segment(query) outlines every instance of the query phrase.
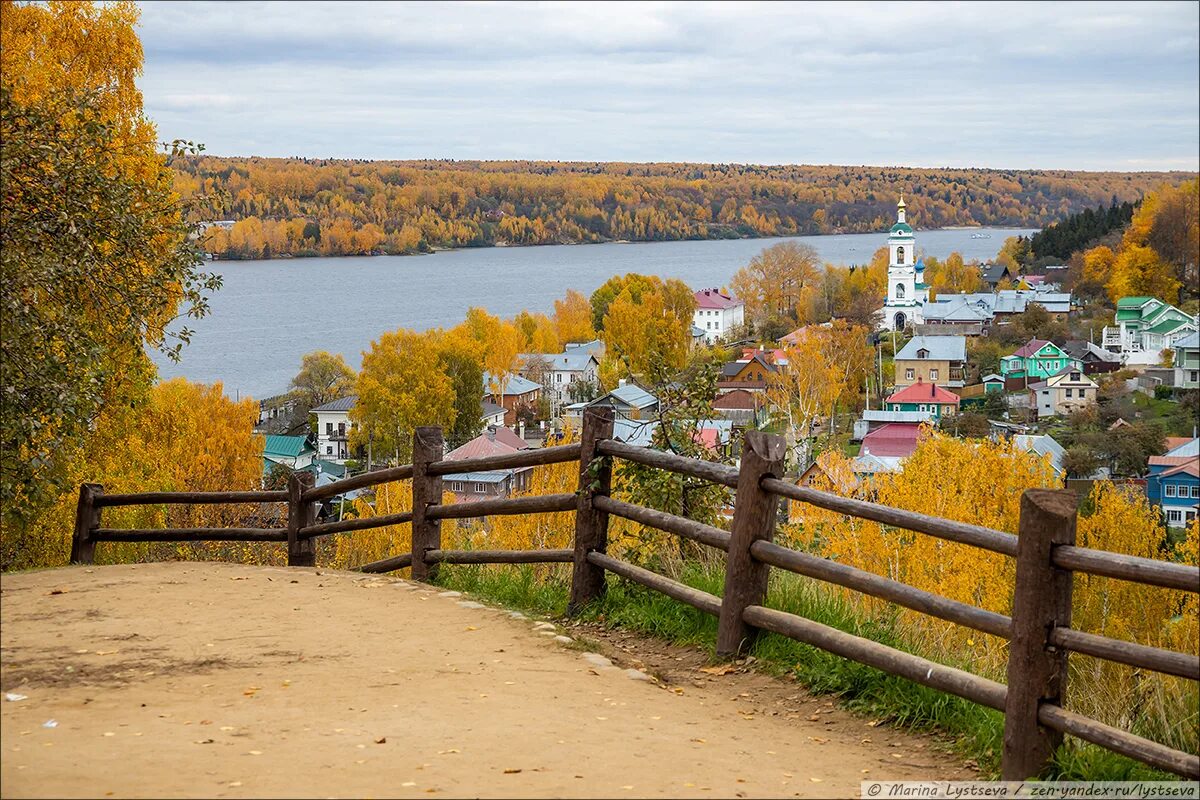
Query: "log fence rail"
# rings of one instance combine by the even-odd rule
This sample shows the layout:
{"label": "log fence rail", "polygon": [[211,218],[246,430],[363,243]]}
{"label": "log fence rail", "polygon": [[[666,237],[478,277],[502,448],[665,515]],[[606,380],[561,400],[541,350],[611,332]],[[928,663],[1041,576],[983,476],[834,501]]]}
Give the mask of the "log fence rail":
{"label": "log fence rail", "polygon": [[[81,484],[71,562],[92,563],[97,542],[238,541],[287,543],[288,566],[313,566],[317,537],[411,522],[413,549],[357,568],[366,573],[383,573],[411,567],[414,580],[434,580],[439,564],[573,564],[568,613],[576,613],[605,594],[605,573],[612,573],[718,618],[717,653],[728,658],[744,652],[763,631],[779,634],[1002,712],[1005,719],[1001,771],[1005,780],[1022,780],[1044,773],[1064,733],[1187,778],[1200,779],[1200,758],[1063,709],[1071,651],[1190,680],[1200,680],[1200,656],[1100,636],[1071,628],[1071,591],[1075,572],[1200,593],[1200,568],[1075,546],[1076,506],[1072,492],[1030,489],[1022,496],[1019,536],[794,485],[783,479],[783,443],[779,437],[747,431],[740,467],[729,467],[614,441],[612,409],[591,409],[585,414],[579,443],[457,461],[443,460],[442,429],[429,426],[415,430],[413,464],[371,472],[315,488],[311,474],[293,473],[286,491],[105,493],[99,484]],[[999,553],[1017,561],[1011,616],[989,611],[831,560],[773,543],[779,500],[798,502]],[[960,670],[764,605],[771,568],[840,586],[1009,641],[1007,685]],[[608,520],[611,514],[726,552],[726,580],[721,598],[607,554]],[[611,498],[612,459],[621,459],[729,487],[736,493],[731,531]],[[503,551],[442,549],[440,520],[575,511],[572,549]],[[288,503],[286,528],[109,529],[101,527],[101,510],[134,504]],[[442,505],[442,476],[463,472],[536,466],[578,461],[578,492]],[[352,490],[411,478],[414,511],[368,518],[316,523],[316,510],[322,502]]]}

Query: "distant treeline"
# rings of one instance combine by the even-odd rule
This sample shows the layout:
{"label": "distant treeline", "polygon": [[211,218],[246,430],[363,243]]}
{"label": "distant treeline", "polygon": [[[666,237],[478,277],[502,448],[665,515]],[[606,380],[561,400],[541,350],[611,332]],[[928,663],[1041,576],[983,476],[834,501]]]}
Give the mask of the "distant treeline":
{"label": "distant treeline", "polygon": [[1102,206],[1092,209],[1086,209],[1050,226],[1032,236],[1031,245],[1034,256],[1038,258],[1052,257],[1066,261],[1074,253],[1080,251],[1109,233],[1124,228],[1132,219],[1135,205],[1130,202],[1118,203],[1114,201],[1107,209]]}
{"label": "distant treeline", "polygon": [[226,258],[421,252],[445,247],[728,238],[886,230],[893,220],[896,200],[903,192],[911,220],[920,228],[980,225],[1040,227],[1103,203],[1131,203],[1164,183],[1177,184],[1191,175],[1174,172],[1116,173],[818,166],[772,166],[665,163],[648,164],[516,161],[377,161],[200,157],[175,161],[178,189],[185,198],[197,200],[196,219],[235,219],[232,227],[208,229],[206,249]]}

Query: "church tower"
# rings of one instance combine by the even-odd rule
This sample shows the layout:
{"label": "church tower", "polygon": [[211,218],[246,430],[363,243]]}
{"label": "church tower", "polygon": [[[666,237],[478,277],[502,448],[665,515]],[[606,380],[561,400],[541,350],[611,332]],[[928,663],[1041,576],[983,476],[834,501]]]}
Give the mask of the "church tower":
{"label": "church tower", "polygon": [[900,330],[923,321],[923,304],[928,300],[928,291],[923,280],[924,264],[917,260],[913,228],[907,223],[905,203],[902,196],[897,205],[897,220],[890,230],[888,240],[889,257],[887,298],[883,311],[882,328],[886,330]]}

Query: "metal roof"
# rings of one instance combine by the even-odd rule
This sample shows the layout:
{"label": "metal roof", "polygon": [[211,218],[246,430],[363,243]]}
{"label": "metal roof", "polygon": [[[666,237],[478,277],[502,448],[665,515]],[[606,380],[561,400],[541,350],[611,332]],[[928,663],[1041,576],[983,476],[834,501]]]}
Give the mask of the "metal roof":
{"label": "metal roof", "polygon": [[[966,361],[966,336],[949,336],[919,335],[914,337],[895,355],[895,360],[933,360]],[[919,359],[918,354],[920,350],[928,350],[928,355],[923,359]]]}
{"label": "metal roof", "polygon": [[297,457],[307,452],[315,452],[315,448],[309,444],[306,436],[266,435],[264,446],[264,457],[287,457],[292,458]]}
{"label": "metal roof", "polygon": [[351,395],[334,400],[311,409],[312,412],[347,412],[353,408],[357,401],[358,395]]}
{"label": "metal roof", "polygon": [[[518,375],[513,375],[507,380],[504,395],[519,395],[526,394],[541,389],[541,385]],[[485,394],[491,391],[489,385],[492,381],[492,375],[488,372],[484,372],[482,381]]]}

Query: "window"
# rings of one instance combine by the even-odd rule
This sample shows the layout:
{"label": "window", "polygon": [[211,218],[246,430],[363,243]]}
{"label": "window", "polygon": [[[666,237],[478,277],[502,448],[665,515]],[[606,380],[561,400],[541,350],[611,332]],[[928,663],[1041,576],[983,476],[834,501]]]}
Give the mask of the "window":
{"label": "window", "polygon": [[939,370],[935,368],[930,370],[930,381],[934,381],[938,380],[939,376]]}
{"label": "window", "polygon": [[485,493],[485,485],[482,483],[475,483],[475,493]]}
{"label": "window", "polygon": [[333,452],[333,450],[332,446],[327,446],[326,449],[326,454],[330,456]]}
{"label": "window", "polygon": [[1085,398],[1086,394],[1086,389],[1081,387],[1078,391],[1078,395],[1081,399]]}
{"label": "window", "polygon": [[903,284],[897,284],[896,287],[895,294],[898,299],[903,299],[905,296],[905,288]]}
{"label": "window", "polygon": [[1191,498],[1200,498],[1200,485],[1190,487],[1190,494]]}
{"label": "window", "polygon": [[928,356],[928,351],[924,349],[917,350],[917,355],[918,359],[926,359]]}
{"label": "window", "polygon": [[[897,264],[905,264],[905,251],[903,246],[897,248],[896,253]],[[899,296],[903,296],[902,293],[902,287],[901,292]]]}
{"label": "window", "polygon": [[1173,498],[1177,496],[1176,490],[1176,486],[1173,484],[1165,484],[1163,488],[1164,488],[1164,496]]}
{"label": "window", "polygon": [[1181,522],[1183,517],[1181,511],[1177,509],[1168,509],[1167,514],[1168,522]]}
{"label": "window", "polygon": [[1194,382],[1200,381],[1200,371],[1189,371],[1189,381]]}
{"label": "window", "polygon": [[345,423],[338,423],[338,436],[345,436],[346,432],[346,427]]}
{"label": "window", "polygon": [[914,379],[914,369],[906,369],[906,379],[910,380]]}
{"label": "window", "polygon": [[333,422],[326,422],[326,435],[333,435]]}
{"label": "window", "polygon": [[926,412],[928,407],[924,404],[920,404],[917,409],[921,412]]}
{"label": "window", "polygon": [[1072,398],[1073,394],[1073,392],[1072,388],[1067,387],[1069,388],[1066,388],[1065,393],[1066,398]]}
{"label": "window", "polygon": [[1080,381],[1080,373],[1076,372],[1072,372],[1070,375],[1070,379],[1072,382],[1076,382]]}

